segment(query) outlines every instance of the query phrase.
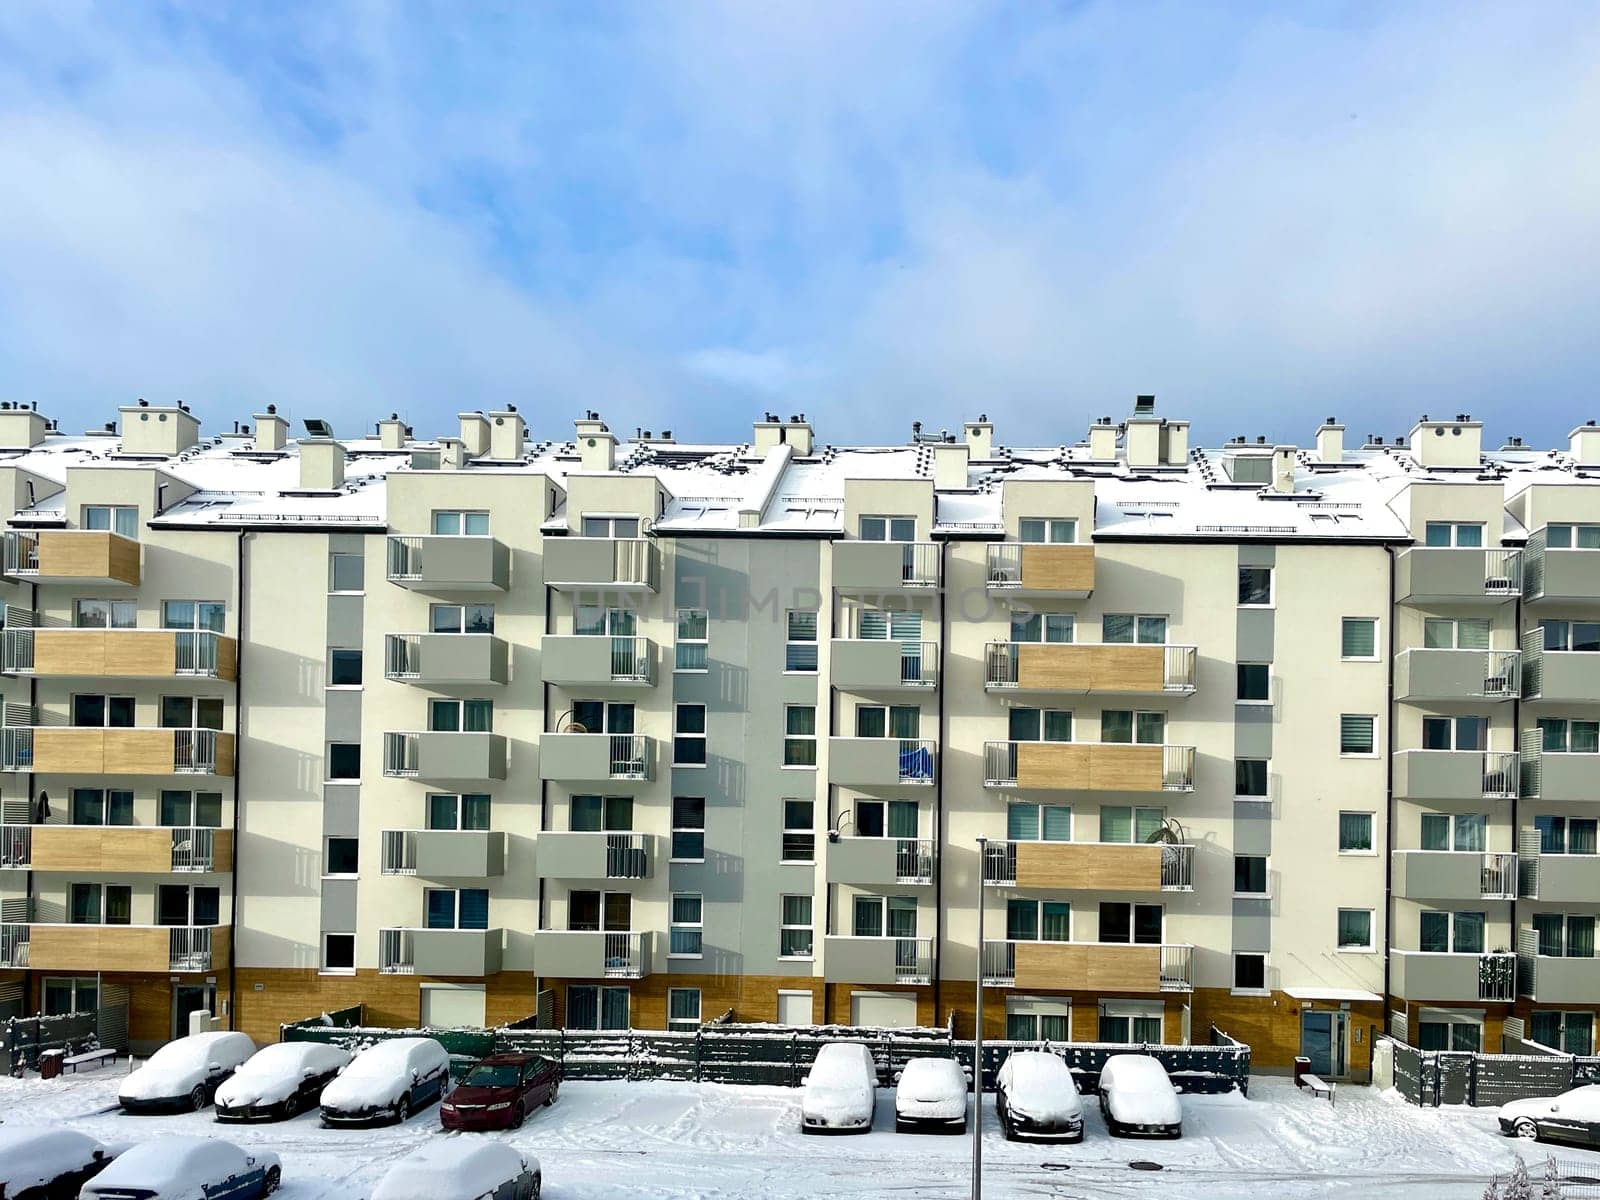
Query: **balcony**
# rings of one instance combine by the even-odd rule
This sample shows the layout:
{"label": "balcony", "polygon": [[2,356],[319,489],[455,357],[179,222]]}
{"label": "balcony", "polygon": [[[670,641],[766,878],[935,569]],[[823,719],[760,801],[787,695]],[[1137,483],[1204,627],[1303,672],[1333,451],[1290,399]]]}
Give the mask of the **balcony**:
{"label": "balcony", "polygon": [[0,669],[9,674],[87,678],[211,678],[230,681],[236,678],[236,640],[210,631],[73,628],[9,628],[0,639]]}
{"label": "balcony", "polygon": [[1045,693],[1187,697],[1195,692],[1197,652],[1195,646],[1106,644],[992,642],[986,648],[986,689],[992,692],[1017,691]]}
{"label": "balcony", "polygon": [[407,928],[390,928],[379,929],[379,971],[383,974],[478,978],[496,974],[501,970],[503,931],[497,928],[482,930]]}
{"label": "balcony", "polygon": [[142,578],[139,542],[111,532],[82,530],[50,530],[46,531],[7,531],[5,543],[5,575],[38,583],[56,583],[80,585],[137,586]]}
{"label": "balcony", "polygon": [[1405,702],[1507,701],[1519,698],[1521,654],[1517,651],[1442,649],[1408,649],[1397,655],[1395,673],[1396,698]]}
{"label": "balcony", "polygon": [[932,939],[914,937],[826,935],[823,940],[826,977],[830,983],[926,985],[931,981],[932,959]]}
{"label": "balcony", "polygon": [[1390,950],[1391,988],[1394,995],[1415,1001],[1454,1002],[1510,1002],[1516,998],[1516,957],[1511,954],[1454,953],[1400,950]]}
{"label": "balcony", "polygon": [[832,682],[842,690],[860,693],[907,690],[925,690],[937,687],[938,651],[937,643],[920,641],[903,642],[878,639],[840,639],[832,639],[830,654]]}
{"label": "balcony", "polygon": [[407,633],[385,635],[385,676],[390,680],[430,686],[471,686],[504,684],[508,678],[508,648],[505,640],[492,635],[476,633]]}
{"label": "balcony", "polygon": [[1449,800],[1509,799],[1517,797],[1519,785],[1519,756],[1513,752],[1462,750],[1418,750],[1397,751],[1394,756],[1394,795],[1410,799]]}
{"label": "balcony", "polygon": [[856,788],[878,788],[908,786],[930,786],[934,783],[936,767],[936,743],[930,740],[862,737],[831,737],[829,741],[829,779],[831,783]]}
{"label": "balcony", "polygon": [[417,732],[385,732],[383,773],[386,777],[448,782],[476,782],[505,779],[507,771],[507,751],[505,737],[487,732],[421,731]]}
{"label": "balcony", "polygon": [[1110,843],[1026,841],[994,841],[986,846],[984,872],[986,884],[1048,890],[1081,890],[1115,892],[1185,892],[1194,890],[1194,846],[1190,844]]}
{"label": "balcony", "polygon": [[1414,547],[1402,552],[1396,559],[1395,593],[1398,602],[1422,606],[1470,604],[1501,604],[1518,598],[1522,588],[1521,551],[1514,549]]}
{"label": "balcony", "polygon": [[1530,535],[1524,552],[1523,597],[1526,602],[1544,601],[1579,605],[1600,603],[1600,554],[1589,548],[1549,548],[1547,542],[1547,530],[1542,528]]}
{"label": "balcony", "polygon": [[1539,851],[1540,838],[1537,831],[1529,831],[1523,835],[1523,849],[1518,858],[1521,875],[1521,898],[1548,902],[1590,905],[1600,902],[1600,854],[1547,854]]}
{"label": "balcony", "polygon": [[1518,880],[1517,855],[1509,853],[1412,850],[1397,850],[1392,853],[1392,889],[1395,895],[1411,899],[1434,901],[1515,900]]}
{"label": "balcony", "polygon": [[535,847],[537,874],[543,877],[573,881],[642,880],[652,877],[655,837],[643,833],[619,832],[546,831],[538,834]]}
{"label": "balcony", "polygon": [[896,884],[915,885],[931,885],[934,877],[934,843],[927,839],[857,836],[830,838],[827,849],[826,876],[828,882],[867,887]]}
{"label": "balcony", "polygon": [[1600,994],[1600,957],[1566,957],[1538,954],[1538,934],[1533,929],[1520,929],[1517,935],[1516,974],[1518,994],[1537,1003],[1591,1006]]}
{"label": "balcony", "polygon": [[541,671],[544,682],[567,687],[586,687],[608,685],[635,687],[649,687],[655,684],[657,655],[655,644],[650,639],[639,637],[616,637],[601,635],[544,636],[541,643]]}
{"label": "balcony", "polygon": [[1550,801],[1600,802],[1600,754],[1545,751],[1542,747],[1542,735],[1538,730],[1524,732],[1521,760],[1522,796]]}
{"label": "balcony", "polygon": [[0,729],[0,770],[46,773],[145,775],[200,774],[229,777],[234,773],[234,735],[215,731],[182,729],[20,726]]}
{"label": "balcony", "polygon": [[1195,749],[1191,746],[1113,743],[1035,742],[989,742],[985,744],[985,786],[1000,788],[1134,792],[1193,791],[1195,778]]}
{"label": "balcony", "polygon": [[0,868],[96,873],[226,873],[232,869],[233,831],[208,827],[137,827],[50,825],[0,825]]}
{"label": "balcony", "polygon": [[656,545],[648,539],[616,539],[567,536],[545,539],[543,546],[543,573],[546,586],[563,591],[655,592],[659,590],[659,555]]}
{"label": "balcony", "polygon": [[1543,647],[1543,631],[1536,629],[1525,633],[1523,644],[1523,699],[1585,704],[1600,704],[1600,653],[1589,651],[1548,650]]}
{"label": "balcony", "polygon": [[229,967],[230,929],[225,925],[201,926],[115,925],[34,923],[0,926],[0,966],[25,967],[40,970],[91,973],[103,972],[176,973],[217,971]]}
{"label": "balcony", "polygon": [[544,733],[540,743],[539,766],[541,779],[577,784],[605,782],[648,782],[653,779],[656,756],[655,739],[638,734],[571,733]]}
{"label": "balcony", "polygon": [[423,592],[452,591],[505,591],[509,587],[510,555],[508,547],[493,537],[461,535],[409,535],[388,537],[387,578],[396,585]]}
{"label": "balcony", "polygon": [[1026,989],[1060,989],[1144,993],[1189,992],[1193,990],[1192,960],[1193,946],[1178,944],[1125,944],[1037,941],[984,941],[982,953],[982,974],[985,985]]}
{"label": "balcony", "polygon": [[414,875],[430,879],[480,879],[504,875],[506,851],[506,833],[482,830],[406,830],[386,829],[381,831],[382,845],[381,872],[388,875]]}
{"label": "balcony", "polygon": [[1013,595],[1070,598],[1086,598],[1092,594],[1095,583],[1095,547],[1091,544],[1037,544],[999,543],[988,546],[987,567],[987,584],[989,588]]}
{"label": "balcony", "polygon": [[583,979],[641,979],[652,972],[653,935],[649,932],[568,931],[539,929],[533,935],[534,970],[541,978]]}
{"label": "balcony", "polygon": [[929,543],[840,540],[833,543],[832,564],[834,588],[839,591],[864,595],[935,590],[940,586],[940,552],[937,544]]}

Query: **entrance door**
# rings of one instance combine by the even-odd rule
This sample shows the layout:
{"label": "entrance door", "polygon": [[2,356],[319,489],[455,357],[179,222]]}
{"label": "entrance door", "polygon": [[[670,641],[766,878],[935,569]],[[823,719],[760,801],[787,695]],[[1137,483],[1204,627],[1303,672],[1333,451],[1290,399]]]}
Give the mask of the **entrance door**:
{"label": "entrance door", "polygon": [[214,984],[175,984],[173,993],[171,1038],[186,1037],[190,1032],[190,1017],[195,1011],[206,1010],[215,1015],[216,988]]}
{"label": "entrance door", "polygon": [[1346,1046],[1347,1014],[1343,1012],[1325,1012],[1302,1011],[1301,1055],[1309,1059],[1311,1072],[1326,1078],[1336,1078],[1346,1074]]}

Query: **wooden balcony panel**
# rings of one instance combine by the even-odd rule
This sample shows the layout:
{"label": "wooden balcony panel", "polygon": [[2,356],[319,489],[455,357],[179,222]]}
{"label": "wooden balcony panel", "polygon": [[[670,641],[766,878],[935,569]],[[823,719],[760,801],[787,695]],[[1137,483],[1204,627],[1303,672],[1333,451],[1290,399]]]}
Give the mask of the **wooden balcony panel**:
{"label": "wooden balcony panel", "polygon": [[1017,786],[1023,788],[1044,788],[1103,791],[1160,792],[1163,787],[1163,745],[1130,744],[1030,742],[1019,744],[1017,754]]}
{"label": "wooden balcony panel", "polygon": [[1159,946],[1034,942],[1022,942],[1015,945],[1015,984],[1017,988],[1073,989],[1093,991],[1157,993],[1161,991],[1160,974],[1161,950]]}
{"label": "wooden balcony panel", "polygon": [[1022,547],[1022,586],[1025,591],[1092,593],[1095,583],[1095,547],[1091,544],[1056,545],[1028,543]]}
{"label": "wooden balcony panel", "polygon": [[[33,770],[40,773],[149,775],[170,775],[175,773],[176,730],[169,729],[125,728],[39,727],[33,730]],[[216,776],[229,777],[234,773],[235,745],[233,735],[219,732],[216,736]]]}
{"label": "wooden balcony panel", "polygon": [[1025,690],[1099,691],[1164,693],[1165,684],[1165,647],[1157,645],[1031,644],[1018,646],[1018,687]]}
{"label": "wooden balcony panel", "polygon": [[[33,631],[33,674],[85,677],[166,678],[176,676],[178,632],[166,630],[40,629]],[[237,651],[235,638],[217,637],[216,679],[231,681],[236,678]]]}
{"label": "wooden balcony panel", "polygon": [[[39,871],[81,871],[93,873],[144,873],[167,874],[172,871],[173,829],[166,827],[142,827],[39,825],[32,828],[31,867]],[[232,830],[217,829],[213,831],[212,872],[225,873],[232,869]]]}
{"label": "wooden balcony panel", "polygon": [[1016,783],[1019,788],[1088,789],[1090,776],[1090,746],[1086,744],[1039,742],[1030,742],[1017,745]]}
{"label": "wooden balcony panel", "polygon": [[[80,972],[142,972],[168,974],[172,972],[170,928],[156,926],[52,925],[33,924],[30,929],[29,966],[34,969]],[[229,929],[225,924],[211,928],[211,949],[209,971],[225,970],[230,960]]]}
{"label": "wooden balcony panel", "polygon": [[1161,846],[1139,844],[1121,845],[1062,842],[1016,842],[1016,885],[1020,888],[1155,892],[1161,890]]}
{"label": "wooden balcony panel", "polygon": [[1164,746],[1133,744],[1098,744],[1092,747],[1090,789],[1100,791],[1162,791]]}
{"label": "wooden balcony panel", "polygon": [[136,586],[141,579],[139,542],[109,532],[76,530],[70,531],[40,531],[38,535],[38,578],[107,580]]}

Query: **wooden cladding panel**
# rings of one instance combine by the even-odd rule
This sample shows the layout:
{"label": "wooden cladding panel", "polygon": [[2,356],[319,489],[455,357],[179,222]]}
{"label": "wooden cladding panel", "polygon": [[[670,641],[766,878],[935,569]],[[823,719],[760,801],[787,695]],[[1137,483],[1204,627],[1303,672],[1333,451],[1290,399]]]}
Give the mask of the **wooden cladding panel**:
{"label": "wooden cladding panel", "polygon": [[235,735],[218,732],[216,740],[216,758],[215,775],[222,777],[232,777],[235,769]]}
{"label": "wooden cladding panel", "polygon": [[1095,580],[1095,554],[1093,545],[1030,544],[1023,545],[1021,555],[1021,585],[1024,590],[1035,591],[1092,592]]}
{"label": "wooden cladding panel", "polygon": [[33,735],[33,753],[34,769],[39,772],[82,773],[103,773],[105,769],[105,744],[106,730],[98,728],[35,728]]}
{"label": "wooden cladding panel", "polygon": [[1023,788],[1144,792],[1162,790],[1163,747],[1156,745],[1123,744],[1030,742],[1019,744],[1017,754],[1017,786]]}
{"label": "wooden cladding panel", "polygon": [[1159,745],[1115,744],[1097,744],[1092,748],[1090,789],[1100,791],[1161,791],[1162,785],[1163,747]]}
{"label": "wooden cladding panel", "polygon": [[105,743],[104,770],[109,773],[142,775],[169,774],[173,772],[175,759],[175,731],[158,729],[118,729],[105,731]]}
{"label": "wooden cladding panel", "polygon": [[219,637],[217,641],[217,678],[227,681],[234,681],[237,677],[237,644],[235,638]]}
{"label": "wooden cladding panel", "polygon": [[41,531],[38,536],[39,576],[49,578],[107,579],[133,585],[140,581],[140,548],[137,542],[109,532],[80,531]]}
{"label": "wooden cladding panel", "polygon": [[1090,785],[1090,746],[1072,743],[1030,742],[1017,746],[1017,786],[1027,788],[1087,789]]}
{"label": "wooden cladding panel", "polygon": [[1015,985],[1017,989],[1039,988],[1082,989],[1099,991],[1160,992],[1160,946],[1090,945],[1071,943],[1026,942],[1015,944]]}
{"label": "wooden cladding panel", "polygon": [[1040,644],[1022,644],[1018,649],[1018,686],[1024,690],[1109,691],[1128,693],[1161,693],[1164,689],[1164,646],[1150,645]]}
{"label": "wooden cladding panel", "polygon": [[[177,632],[166,630],[40,629],[34,631],[34,674],[85,677],[168,678],[176,675]],[[230,682],[236,678],[237,649],[235,638],[218,637],[216,678]]]}
{"label": "wooden cladding panel", "polygon": [[[34,770],[41,773],[168,775],[175,774],[176,731],[170,729],[39,727],[34,730]],[[216,736],[216,776],[233,776],[235,764],[235,740],[233,735],[219,732]]]}
{"label": "wooden cladding panel", "polygon": [[[170,931],[167,927],[82,925],[32,925],[30,933],[30,967],[41,970],[168,972],[171,964]],[[229,927],[215,926],[211,931],[212,946],[210,972],[226,969],[229,961]]]}
{"label": "wooden cladding panel", "polygon": [[1124,845],[1060,842],[1022,842],[1016,844],[1016,883],[1018,887],[1048,889],[1075,889],[1105,891],[1156,891],[1160,890],[1161,850],[1158,846],[1136,844]]}
{"label": "wooden cladding panel", "polygon": [[[70,871],[168,874],[172,869],[173,830],[167,827],[129,827],[40,825],[33,827],[31,867],[40,871]],[[232,869],[233,834],[231,830],[212,830],[213,846],[212,872],[225,873]]]}

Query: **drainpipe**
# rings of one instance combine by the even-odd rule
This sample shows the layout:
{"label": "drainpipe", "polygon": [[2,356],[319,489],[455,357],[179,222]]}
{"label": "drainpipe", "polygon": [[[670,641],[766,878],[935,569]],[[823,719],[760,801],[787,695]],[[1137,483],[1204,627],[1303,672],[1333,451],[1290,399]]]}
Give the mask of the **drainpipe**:
{"label": "drainpipe", "polygon": [[[1520,796],[1522,728],[1521,671],[1520,652],[1524,602],[1520,587],[1514,606],[1514,643],[1519,652],[1519,686],[1512,706],[1513,720],[1513,748],[1518,754],[1517,785],[1511,801],[1511,849],[1514,855],[1519,850],[1520,830]],[[1517,949],[1518,909],[1520,894],[1520,862],[1514,870],[1513,897],[1510,903],[1508,948],[1514,955]],[[1511,1003],[1513,1016],[1519,998],[1515,982],[1516,968],[1513,958],[1513,999]]]}
{"label": "drainpipe", "polygon": [[235,726],[234,799],[232,823],[234,837],[230,868],[230,949],[228,974],[229,1028],[237,1028],[237,987],[239,876],[239,819],[242,793],[245,707],[242,703],[245,649],[247,642],[245,621],[248,592],[245,583],[245,540],[248,532],[240,528],[236,541],[236,603],[237,625],[235,676]]}
{"label": "drainpipe", "polygon": [[[1391,994],[1393,901],[1392,894],[1393,856],[1392,834],[1395,822],[1395,806],[1393,788],[1395,691],[1396,557],[1394,546],[1390,545],[1385,547],[1388,558],[1388,602],[1387,622],[1388,660],[1386,666],[1387,701],[1386,705],[1387,727],[1385,734],[1385,782],[1386,822],[1384,848],[1385,951],[1383,961],[1383,1009],[1387,1026],[1390,1009]],[[1369,1063],[1373,1048],[1368,1045]]]}
{"label": "drainpipe", "polygon": [[[944,930],[944,907],[942,901],[945,835],[943,793],[945,778],[944,752],[948,736],[945,699],[946,689],[945,671],[949,633],[948,603],[949,591],[947,578],[949,541],[940,542],[939,585],[937,592],[940,610],[936,674],[938,739],[935,750],[934,878],[935,895],[934,932],[931,956],[933,1023],[939,1024],[941,991],[942,945]],[[980,857],[979,867],[980,879],[983,865]],[[978,950],[981,961],[981,943]]]}

